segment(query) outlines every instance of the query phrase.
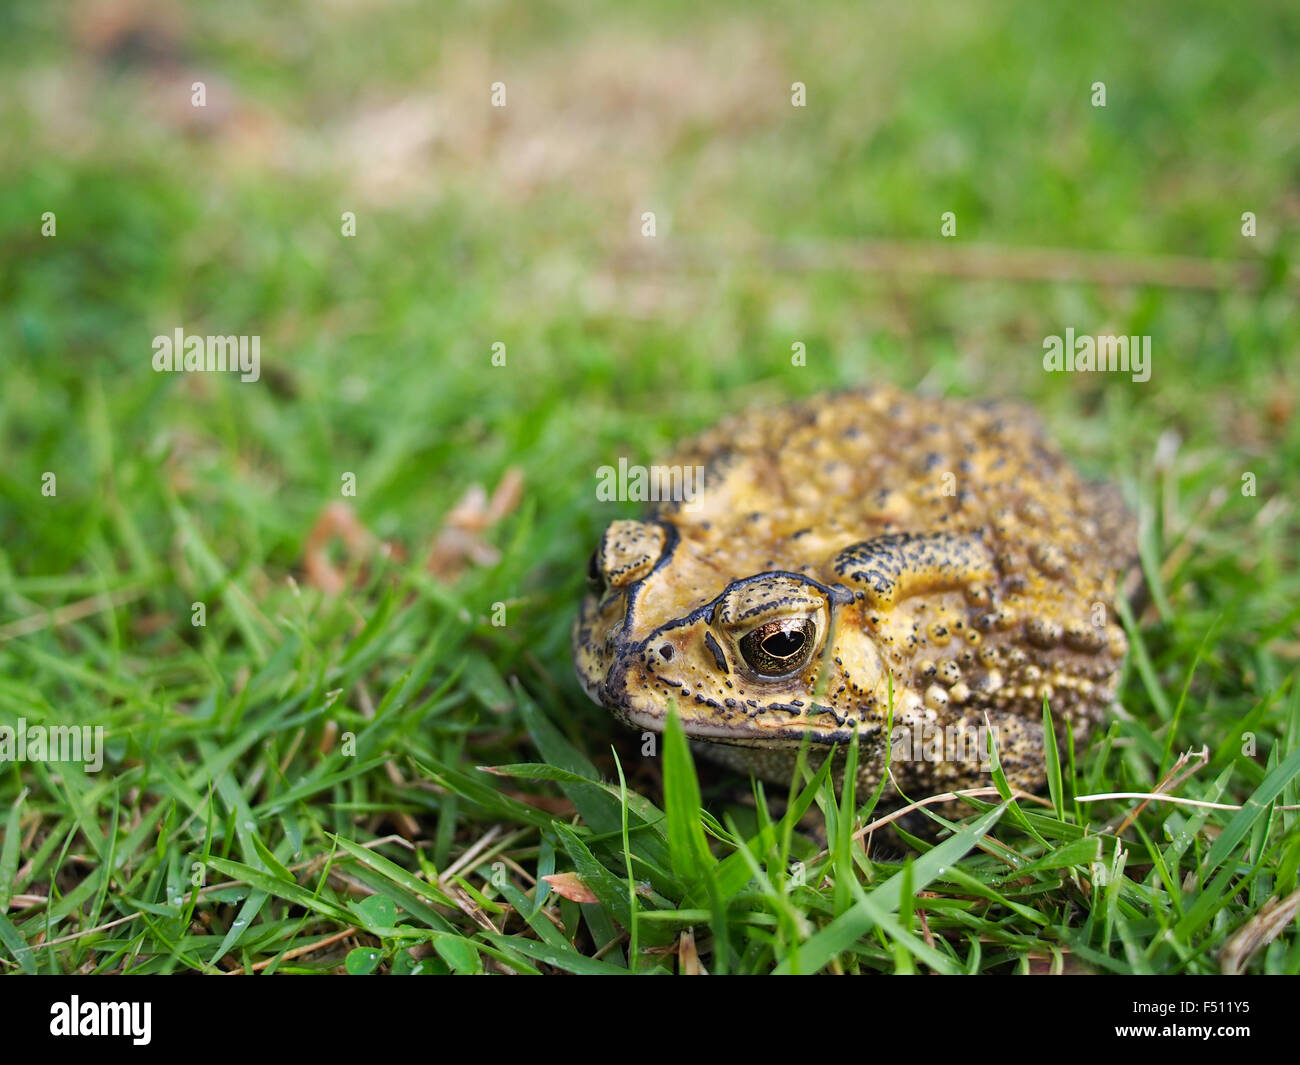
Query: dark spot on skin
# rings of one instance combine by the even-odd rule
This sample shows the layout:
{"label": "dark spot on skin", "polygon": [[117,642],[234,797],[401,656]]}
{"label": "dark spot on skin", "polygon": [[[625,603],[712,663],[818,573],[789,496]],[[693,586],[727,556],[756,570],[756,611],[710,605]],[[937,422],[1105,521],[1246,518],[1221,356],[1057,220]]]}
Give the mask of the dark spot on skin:
{"label": "dark spot on skin", "polygon": [[847,716],[838,714],[833,707],[813,702],[806,712],[810,715],[824,714],[829,715],[835,720],[837,725],[844,725],[847,720]]}
{"label": "dark spot on skin", "polygon": [[729,673],[729,668],[725,657],[721,648],[714,637],[712,633],[706,633],[704,642],[706,646],[712,654],[718,669],[724,674]]}

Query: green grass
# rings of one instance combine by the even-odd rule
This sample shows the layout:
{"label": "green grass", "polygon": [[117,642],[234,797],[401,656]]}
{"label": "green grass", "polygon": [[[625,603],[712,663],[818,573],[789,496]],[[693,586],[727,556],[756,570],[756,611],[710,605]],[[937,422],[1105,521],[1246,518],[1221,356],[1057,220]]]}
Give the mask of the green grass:
{"label": "green grass", "polygon": [[[103,725],[108,738],[104,772],[36,762],[0,766],[0,970],[20,972],[449,971],[710,972],[1218,972],[1233,935],[1298,885],[1300,806],[1300,579],[1296,565],[1300,321],[1295,314],[1300,112],[1293,71],[1300,21],[1292,4],[1095,5],[1069,12],[993,1],[949,6],[668,5],[651,13],[573,5],[231,5],[183,10],[172,28],[113,32],[52,5],[19,2],[0,13],[0,723]],[[1085,471],[1118,479],[1140,510],[1151,605],[1126,621],[1133,646],[1116,717],[1091,743],[1064,748],[1045,803],[970,800],[966,816],[906,850],[854,842],[876,802],[808,773],[785,793],[692,761],[671,730],[653,757],[580,693],[567,636],[597,531],[637,508],[596,501],[595,468],[621,456],[644,463],[727,411],[880,378],[937,392],[1025,397]],[[1025,248],[1248,261],[1262,284],[1208,289],[1007,278],[1006,252]],[[423,565],[442,519],[473,483],[492,489],[511,466],[525,479],[521,505],[485,534],[501,555],[444,584]],[[260,383],[151,372],[152,336],[186,331],[262,336]],[[1065,331],[1152,335],[1152,380],[1043,373],[1041,338]],[[306,578],[303,546],[324,508],[344,500],[393,552],[351,554],[348,591],[329,597]],[[957,247],[990,249],[981,277],[850,268],[857,242],[936,243],[946,210],[958,214]],[[1186,750],[1208,754],[1171,792],[1236,810],[1077,797],[1152,790]],[[1243,964],[1252,972],[1300,972],[1295,918]],[[565,899],[543,877],[572,872],[596,902]],[[659,212],[654,245],[637,235],[643,210]],[[189,108],[190,83],[207,79],[209,108]],[[486,107],[494,80],[509,85],[505,112]],[[794,80],[808,83],[809,107],[789,107]],[[1258,236],[1241,236],[1241,212],[1257,213]],[[1088,105],[1096,80],[1107,83],[1107,108]],[[346,210],[357,212],[357,237],[338,235]],[[791,367],[792,342],[807,344],[808,366]],[[39,235],[44,211],[56,212],[57,237]]]}

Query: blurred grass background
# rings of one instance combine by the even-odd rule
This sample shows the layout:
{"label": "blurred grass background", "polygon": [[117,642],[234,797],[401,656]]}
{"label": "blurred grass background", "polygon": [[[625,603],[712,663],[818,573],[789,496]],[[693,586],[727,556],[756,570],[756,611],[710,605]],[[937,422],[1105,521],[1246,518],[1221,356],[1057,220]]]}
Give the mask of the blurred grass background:
{"label": "blurred grass background", "polygon": [[[409,758],[448,766],[536,760],[506,683],[515,674],[607,772],[609,744],[626,742],[577,688],[566,645],[587,555],[602,525],[635,509],[595,501],[598,465],[661,458],[674,440],[744,405],[881,379],[933,391],[1027,398],[1084,469],[1119,479],[1146,519],[1145,555],[1157,607],[1142,620],[1152,668],[1126,685],[1124,707],[1176,751],[1204,741],[1248,783],[1263,776],[1230,727],[1249,717],[1269,743],[1284,735],[1286,679],[1296,660],[1297,319],[1294,256],[1300,217],[1300,11],[1287,2],[1128,4],[662,4],[327,2],[189,4],[108,0],[98,3],[7,3],[0,14],[0,718],[108,724],[114,771],[81,792],[50,767],[9,767],[0,778],[24,843],[13,891],[36,892],[55,856],[103,847],[139,813],[191,794],[156,777],[160,761],[197,784],[219,747],[251,802],[312,773],[329,723],[363,727],[383,692],[428,664],[391,726],[366,742],[403,769],[324,776],[271,847],[308,855],[324,831],[377,834],[406,812],[432,833],[430,860],[440,869],[478,838],[457,802],[418,792]],[[304,580],[304,543],[347,472],[356,473],[359,520],[401,550],[388,564],[367,556],[354,593],[331,599]],[[522,504],[486,534],[502,556],[447,585],[420,567],[446,514],[472,484],[494,487],[510,466],[523,471]],[[1078,252],[1246,263],[1255,281],[1207,288],[1068,280]],[[151,337],[174,331],[261,336],[262,381],[153,373]],[[1042,338],[1065,330],[1153,336],[1152,380],[1042,372]],[[71,862],[53,896],[92,882],[93,914],[67,904],[60,922],[128,914],[120,883],[86,880]],[[845,259],[878,242],[930,250],[938,269],[852,269]],[[1065,281],[1008,278],[1015,252],[1058,248]],[[1102,783],[1150,785],[1163,760],[1136,743]],[[979,276],[950,276],[945,248],[983,248]],[[1170,715],[1202,641],[1217,623],[1186,708]],[[192,840],[176,823],[161,868],[180,868]],[[942,212],[956,212],[957,236],[936,249]],[[352,641],[366,618],[381,631],[363,652]],[[85,963],[90,938],[50,965]],[[189,625],[192,602],[208,603],[207,628]],[[657,212],[657,237],[640,236],[641,212]],[[487,623],[492,603],[508,604],[504,629]],[[793,81],[807,84],[807,108],[790,106]],[[207,107],[191,107],[192,82],[206,83]],[[1257,214],[1258,236],[1242,237],[1242,212]],[[356,237],[340,235],[342,212],[356,212]],[[790,365],[793,342],[807,344],[807,367]],[[496,81],[507,86],[506,108],[488,106]],[[1090,106],[1095,81],[1106,83],[1107,107]],[[57,474],[57,497],[40,494],[44,472]],[[40,235],[45,211],[57,215],[57,237]],[[1242,473],[1256,474],[1258,495],[1241,496]],[[507,366],[491,365],[493,343],[506,344]]]}

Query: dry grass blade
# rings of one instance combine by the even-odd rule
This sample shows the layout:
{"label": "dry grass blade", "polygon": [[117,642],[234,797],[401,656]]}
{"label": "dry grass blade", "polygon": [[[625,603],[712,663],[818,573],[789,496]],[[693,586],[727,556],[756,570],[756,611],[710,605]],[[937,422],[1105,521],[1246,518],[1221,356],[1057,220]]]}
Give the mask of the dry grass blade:
{"label": "dry grass blade", "polygon": [[680,933],[677,951],[680,975],[708,975],[708,971],[699,956],[697,948],[693,929],[687,928]]}
{"label": "dry grass blade", "polygon": [[0,642],[6,641],[51,627],[60,627],[128,603],[145,595],[150,589],[143,587],[118,589],[114,592],[95,595],[53,610],[40,611],[0,627]]}
{"label": "dry grass blade", "polygon": [[1221,971],[1227,975],[1238,975],[1243,971],[1251,956],[1277,938],[1293,920],[1300,908],[1300,888],[1283,899],[1269,898],[1259,911],[1230,937],[1221,950],[1219,956]]}

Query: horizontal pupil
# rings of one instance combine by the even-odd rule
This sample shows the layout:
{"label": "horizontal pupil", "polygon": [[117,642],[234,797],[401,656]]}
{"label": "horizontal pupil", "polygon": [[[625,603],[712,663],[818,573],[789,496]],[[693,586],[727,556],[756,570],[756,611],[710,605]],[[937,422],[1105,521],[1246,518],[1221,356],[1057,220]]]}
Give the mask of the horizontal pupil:
{"label": "horizontal pupil", "polygon": [[773,657],[780,658],[787,658],[798,652],[803,646],[805,639],[803,633],[793,632],[780,632],[767,637],[762,643],[762,647],[765,652]]}

